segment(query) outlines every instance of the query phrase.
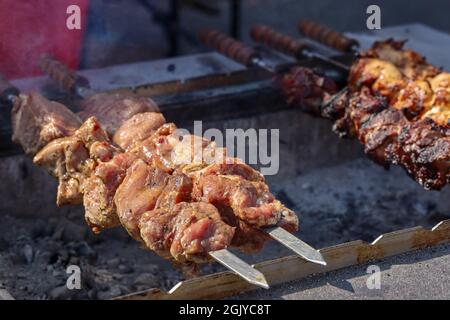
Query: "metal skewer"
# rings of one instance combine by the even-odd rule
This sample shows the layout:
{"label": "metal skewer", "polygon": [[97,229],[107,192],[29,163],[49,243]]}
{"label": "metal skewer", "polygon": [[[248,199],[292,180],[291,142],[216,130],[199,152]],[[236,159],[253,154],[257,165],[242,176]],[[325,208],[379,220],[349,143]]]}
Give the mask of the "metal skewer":
{"label": "metal skewer", "polygon": [[[211,29],[204,29],[200,31],[199,37],[202,42],[209,47],[218,51],[228,57],[246,66],[254,66],[262,68],[271,73],[276,73],[272,67],[268,66],[255,49],[241,42],[234,39],[219,31]],[[317,264],[326,265],[325,261],[321,254],[315,249],[280,227],[263,228],[262,230],[266,232],[275,240],[291,250],[306,260]]]}
{"label": "metal skewer", "polygon": [[[65,90],[77,95],[82,98],[85,98],[95,93],[95,91],[91,89],[88,79],[84,78],[68,68],[67,66],[48,55],[46,55],[41,58],[40,65],[41,69],[46,73]],[[226,249],[214,252],[209,252],[209,255],[218,262],[236,273],[245,280],[255,285],[268,289],[269,287],[265,279],[264,275]]]}
{"label": "metal skewer", "polygon": [[255,25],[251,28],[250,35],[254,41],[265,45],[271,48],[292,56],[298,59],[306,58],[310,59],[315,58],[349,72],[349,66],[312,50],[309,44],[304,41],[298,40],[281,33],[270,27],[265,25]]}
{"label": "metal skewer", "polygon": [[320,252],[309,245],[281,227],[273,227],[271,228],[266,228],[264,229],[272,238],[291,250],[306,260],[311,262],[325,266],[327,265],[326,261]]}
{"label": "metal skewer", "polygon": [[71,70],[64,64],[60,62],[50,55],[46,54],[41,57],[39,64],[40,69],[48,74],[50,78],[56,82],[59,85],[66,91],[76,95],[84,99],[96,93],[95,91],[91,89],[90,84],[88,79],[82,76]]}
{"label": "metal skewer", "polygon": [[209,255],[213,258],[218,262],[236,273],[242,278],[248,282],[257,286],[267,289],[269,289],[269,285],[265,277],[262,273],[251,266],[226,249],[221,250],[209,252]]}

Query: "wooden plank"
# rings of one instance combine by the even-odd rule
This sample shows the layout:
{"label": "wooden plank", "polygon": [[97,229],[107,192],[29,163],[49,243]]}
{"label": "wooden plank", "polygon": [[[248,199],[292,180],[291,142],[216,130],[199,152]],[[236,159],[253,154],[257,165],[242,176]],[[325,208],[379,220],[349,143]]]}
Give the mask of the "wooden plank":
{"label": "wooden plank", "polygon": [[[260,263],[254,266],[263,273],[271,286],[303,278],[313,274],[319,274],[388,257],[445,243],[450,241],[450,219],[441,222],[430,230],[422,227],[417,227],[384,234],[371,243],[358,240],[326,248],[320,250],[329,265],[324,267],[306,261],[297,256],[290,256]],[[125,296],[117,297],[118,300],[163,300],[186,299],[218,299],[257,289],[256,287],[249,284],[231,272],[223,272],[179,282],[168,293],[158,289],[152,289],[130,294]]]}

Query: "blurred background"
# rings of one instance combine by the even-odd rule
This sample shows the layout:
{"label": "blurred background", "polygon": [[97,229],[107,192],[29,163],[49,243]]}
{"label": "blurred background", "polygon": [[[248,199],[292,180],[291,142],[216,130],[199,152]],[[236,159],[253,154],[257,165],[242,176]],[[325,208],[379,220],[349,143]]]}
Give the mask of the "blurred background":
{"label": "blurred background", "polygon": [[[31,1],[1,0],[0,5],[0,72],[11,79],[40,74],[34,62],[42,53],[49,52],[73,68],[97,68],[112,65],[193,53],[206,50],[197,42],[196,35],[199,29],[206,26],[219,28],[248,42],[248,30],[253,23],[263,22],[291,35],[297,35],[296,24],[302,18],[313,19],[326,24],[340,31],[357,31],[366,29],[366,8],[372,4],[380,5],[382,12],[382,27],[411,23],[421,23],[446,32],[450,32],[450,0],[397,0],[393,1],[353,0],[340,1],[332,0],[122,0],[49,0]],[[66,8],[72,4],[78,4],[81,9],[82,30],[67,30],[65,22],[67,17]]]}

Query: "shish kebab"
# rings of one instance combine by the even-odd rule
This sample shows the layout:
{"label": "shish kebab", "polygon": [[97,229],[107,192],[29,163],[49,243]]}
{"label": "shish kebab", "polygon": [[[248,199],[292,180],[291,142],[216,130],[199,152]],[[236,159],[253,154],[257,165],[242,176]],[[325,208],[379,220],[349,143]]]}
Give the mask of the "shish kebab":
{"label": "shish kebab", "polygon": [[[272,227],[267,226],[264,230],[275,240],[279,242],[305,259],[311,262],[323,265],[327,265],[320,253],[315,249],[301,240],[295,237],[284,229],[276,226]],[[75,78],[79,77],[76,73],[71,71],[65,66],[58,61],[46,55],[41,62],[41,67],[43,71],[50,75],[52,79],[61,84],[61,86],[70,92],[79,92],[83,90],[70,88],[65,84],[65,78]],[[90,88],[89,82],[86,79],[80,83],[85,87]],[[73,85],[77,85],[81,82],[73,82]],[[89,92],[92,96],[92,91]]]}
{"label": "shish kebab", "polygon": [[25,149],[27,149],[26,147]]}
{"label": "shish kebab", "polygon": [[[315,92],[315,106],[307,108],[316,114],[335,120],[333,129],[341,136],[357,136],[364,145],[366,153],[375,161],[387,167],[391,164],[397,164],[405,168],[408,174],[426,189],[440,189],[449,182],[449,171],[447,163],[450,159],[449,133],[448,121],[450,117],[450,74],[427,63],[421,55],[411,50],[403,49],[404,42],[389,40],[375,43],[371,49],[365,52],[358,52],[357,42],[326,27],[311,21],[307,21],[299,23],[301,33],[341,51],[352,54],[352,63],[347,87],[336,94],[321,87],[323,94],[319,90]],[[283,87],[288,103],[304,108],[305,101],[309,91],[305,89],[305,78],[312,80],[315,76],[299,68],[296,73],[287,74],[283,80]],[[298,41],[291,38],[291,42]]]}
{"label": "shish kebab", "polygon": [[[121,155],[118,147],[109,144],[107,133],[101,129],[100,124],[93,118],[89,118],[83,125],[79,118],[61,104],[49,101],[37,93],[32,93],[28,95],[20,94],[18,90],[2,78],[0,84],[2,101],[12,107],[13,140],[24,148],[28,155],[35,156],[35,162],[41,162],[53,171],[53,175],[59,176],[58,196],[62,202],[76,204],[80,202],[79,180],[81,180],[83,173],[77,172],[78,168],[62,174],[67,168],[66,162],[70,165],[77,158],[73,156],[83,151],[82,140],[91,142],[89,153],[101,155],[104,160],[112,156],[111,152],[116,153],[109,162],[99,162],[95,171],[107,179],[109,172],[124,170],[136,157],[132,155]],[[237,257],[226,250],[226,242],[216,251],[210,251],[210,256],[222,263],[249,282],[261,287],[268,288],[267,282],[262,274]],[[110,214],[101,217],[101,211],[108,211],[108,205],[100,210],[95,210],[102,206],[102,201],[96,204],[95,183],[86,183],[87,188],[92,187],[91,192],[87,192],[86,200],[90,199],[90,210],[85,219],[101,224],[105,227],[114,226],[116,218]],[[217,217],[215,208],[199,204],[199,208]],[[155,114],[144,113],[140,116],[161,118]],[[61,157],[62,153],[71,154],[67,159],[60,159],[56,151]],[[233,235],[235,229],[228,229],[228,235]],[[88,161],[94,159],[85,159],[85,166],[89,167]],[[115,186],[114,181],[110,181],[110,186]],[[176,178],[171,180],[172,184],[176,183]],[[91,225],[96,232],[100,230]],[[92,141],[92,137],[96,139],[102,141]],[[101,198],[102,190],[98,190]],[[90,182],[96,182],[94,177]],[[64,150],[58,148],[63,146]],[[164,202],[162,196],[160,201]],[[182,208],[188,210],[193,208]]]}

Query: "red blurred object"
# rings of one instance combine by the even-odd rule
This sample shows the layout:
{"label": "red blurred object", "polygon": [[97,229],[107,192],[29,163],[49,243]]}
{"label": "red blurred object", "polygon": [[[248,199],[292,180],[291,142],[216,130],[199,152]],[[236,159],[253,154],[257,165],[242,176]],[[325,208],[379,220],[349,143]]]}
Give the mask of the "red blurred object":
{"label": "red blurred object", "polygon": [[[38,62],[41,55],[48,52],[72,68],[77,69],[79,64],[83,35],[87,19],[88,0],[41,0],[37,1],[25,0],[1,0],[0,5],[0,73],[10,79],[32,76],[42,74],[38,67]],[[78,5],[81,10],[81,30],[69,30],[66,25],[66,21],[69,16],[66,12],[69,5]]]}

